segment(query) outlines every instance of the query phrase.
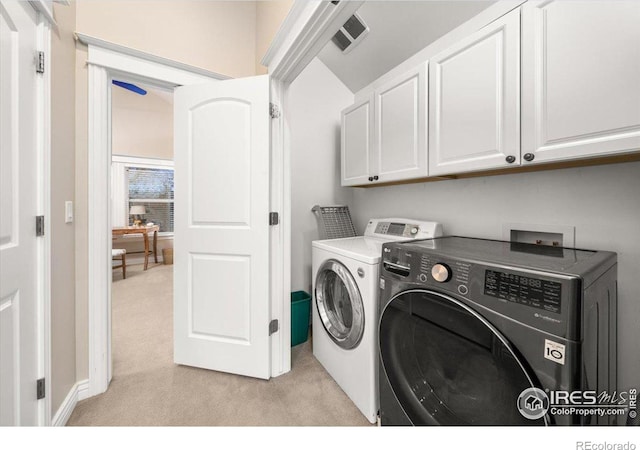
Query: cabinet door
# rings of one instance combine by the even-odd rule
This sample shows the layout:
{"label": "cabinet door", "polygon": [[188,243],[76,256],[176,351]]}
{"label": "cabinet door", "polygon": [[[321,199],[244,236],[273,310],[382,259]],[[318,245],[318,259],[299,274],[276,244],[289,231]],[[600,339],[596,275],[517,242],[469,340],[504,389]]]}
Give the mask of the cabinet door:
{"label": "cabinet door", "polygon": [[372,106],[373,102],[372,95],[365,100],[357,103],[342,111],[341,158],[341,170],[342,186],[362,185],[369,183],[370,169],[370,161],[372,137]]}
{"label": "cabinet door", "polygon": [[373,182],[378,183],[423,177],[427,176],[427,144],[426,140],[427,120],[426,108],[427,100],[427,86],[426,82],[427,64],[423,64],[417,68],[385,84],[375,91],[375,164],[378,168],[372,167]]}
{"label": "cabinet door", "polygon": [[519,164],[520,157],[519,76],[520,17],[518,9],[504,16],[431,59],[429,71],[429,175],[433,176],[497,168]]}
{"label": "cabinet door", "polygon": [[522,107],[523,119],[522,140],[524,164],[533,156],[533,163],[603,155],[640,149],[640,1],[622,1],[545,1],[526,3],[523,7],[523,87]]}

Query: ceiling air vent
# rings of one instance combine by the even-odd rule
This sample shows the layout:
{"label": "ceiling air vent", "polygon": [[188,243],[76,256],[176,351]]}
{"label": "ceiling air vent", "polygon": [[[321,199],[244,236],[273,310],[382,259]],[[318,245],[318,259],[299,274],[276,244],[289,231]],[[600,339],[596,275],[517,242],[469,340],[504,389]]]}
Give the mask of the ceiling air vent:
{"label": "ceiling air vent", "polygon": [[364,23],[361,18],[354,14],[347,21],[342,27],[334,36],[332,40],[344,54],[352,50],[352,48],[364,38],[369,31],[369,29]]}

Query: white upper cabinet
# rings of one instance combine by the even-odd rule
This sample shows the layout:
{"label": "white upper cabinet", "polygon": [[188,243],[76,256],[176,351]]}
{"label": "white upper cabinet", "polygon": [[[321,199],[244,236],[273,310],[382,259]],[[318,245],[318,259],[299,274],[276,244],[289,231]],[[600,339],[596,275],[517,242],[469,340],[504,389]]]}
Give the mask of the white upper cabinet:
{"label": "white upper cabinet", "polygon": [[519,80],[520,54],[520,11],[515,10],[495,21],[430,59],[429,76],[429,175],[434,176],[497,168],[520,164],[520,99]]}
{"label": "white upper cabinet", "polygon": [[522,113],[522,144],[523,164],[580,158],[627,152],[640,149],[640,1],[581,2],[553,1],[536,2],[530,1],[523,6]]}
{"label": "white upper cabinet", "polygon": [[426,105],[427,101],[427,63],[377,88],[374,93],[375,115],[375,140],[374,163],[371,174],[373,183],[387,182],[427,176],[427,145],[426,141],[427,123]]}
{"label": "white upper cabinet", "polygon": [[370,162],[371,148],[373,140],[373,93],[368,98],[342,111],[341,156],[341,177],[343,186],[363,185],[369,182],[371,166]]}

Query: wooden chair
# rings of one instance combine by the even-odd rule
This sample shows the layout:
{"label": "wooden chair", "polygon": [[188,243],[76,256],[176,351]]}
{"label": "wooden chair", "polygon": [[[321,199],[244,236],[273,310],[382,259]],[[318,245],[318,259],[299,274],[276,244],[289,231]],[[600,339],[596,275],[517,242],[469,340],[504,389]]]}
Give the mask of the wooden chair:
{"label": "wooden chair", "polygon": [[122,268],[123,275],[123,279],[126,279],[126,250],[124,249],[112,249],[112,259],[115,261],[119,261],[122,263],[118,265],[112,265],[112,269],[115,269]]}

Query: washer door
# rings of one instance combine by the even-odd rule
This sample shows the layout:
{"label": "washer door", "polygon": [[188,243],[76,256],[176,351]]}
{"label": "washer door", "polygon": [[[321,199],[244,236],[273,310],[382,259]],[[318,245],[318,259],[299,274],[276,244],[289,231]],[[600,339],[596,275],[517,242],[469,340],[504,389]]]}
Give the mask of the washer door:
{"label": "washer door", "polygon": [[385,374],[400,405],[414,425],[544,425],[547,420],[546,416],[536,420],[527,419],[520,414],[517,407],[518,398],[522,391],[534,386],[524,365],[503,335],[478,313],[454,298],[431,291],[413,290],[400,293],[385,307],[380,320],[380,356]]}
{"label": "washer door", "polygon": [[347,268],[336,260],[331,259],[326,261],[320,268],[317,274],[315,292],[316,303],[320,319],[329,336],[339,346],[345,349],[352,349],[358,345],[362,337],[364,329],[364,309],[361,295],[355,280]]}

